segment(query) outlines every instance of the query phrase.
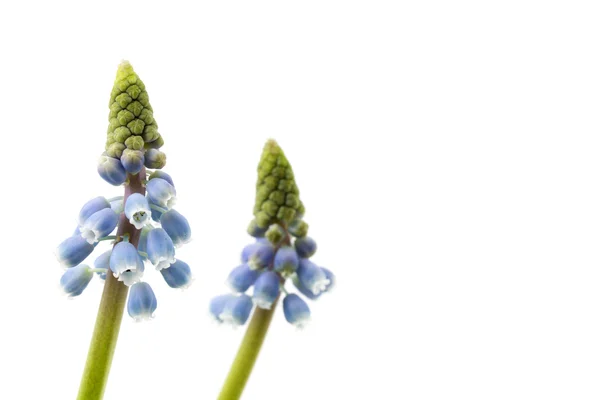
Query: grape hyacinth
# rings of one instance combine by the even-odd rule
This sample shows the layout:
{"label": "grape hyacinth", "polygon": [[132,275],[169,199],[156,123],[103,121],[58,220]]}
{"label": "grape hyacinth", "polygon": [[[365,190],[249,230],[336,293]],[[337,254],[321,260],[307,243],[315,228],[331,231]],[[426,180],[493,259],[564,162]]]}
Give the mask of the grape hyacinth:
{"label": "grape hyacinth", "polygon": [[[254,309],[250,324],[220,395],[218,399],[239,399],[257,356],[269,325],[279,297],[283,296],[283,315],[292,326],[300,327],[305,326],[310,317],[310,310],[306,301],[297,294],[288,292],[285,286],[288,279],[306,299],[314,300],[332,289],[335,278],[330,271],[315,264],[312,260],[317,248],[315,241],[308,236],[308,225],[303,219],[305,210],[300,198],[291,167],[282,150],[274,140],[269,140],[265,146],[259,163],[254,218],[249,225],[247,231],[255,240],[243,248],[241,254],[241,263],[231,271],[226,281],[232,293],[220,295],[212,299],[209,306],[209,312],[216,321],[237,326],[245,324]],[[251,293],[246,293],[252,287]]]}
{"label": "grape hyacinth", "polygon": [[[146,262],[151,263],[162,275],[167,286],[174,288],[186,288],[192,281],[191,269],[186,263],[175,258],[175,247],[189,242],[191,235],[189,223],[181,213],[173,209],[176,193],[172,178],[165,172],[159,170],[166,165],[166,155],[160,149],[164,143],[158,129],[144,84],[127,61],[123,61],[119,66],[109,102],[109,123],[105,147],[97,166],[97,173],[112,186],[124,186],[124,195],[111,198],[99,196],[88,201],[82,207],[77,218],[77,227],[71,236],[63,241],[56,250],[57,259],[66,270],[60,280],[60,287],[68,297],[80,296],[96,274],[105,283],[96,324],[80,388],[78,399],[98,399],[102,398],[126,301],[128,314],[135,320],[151,319],[157,307],[157,300],[151,287],[144,279]],[[112,244],[112,248],[105,249],[93,260],[93,268],[83,263],[103,243]]]}

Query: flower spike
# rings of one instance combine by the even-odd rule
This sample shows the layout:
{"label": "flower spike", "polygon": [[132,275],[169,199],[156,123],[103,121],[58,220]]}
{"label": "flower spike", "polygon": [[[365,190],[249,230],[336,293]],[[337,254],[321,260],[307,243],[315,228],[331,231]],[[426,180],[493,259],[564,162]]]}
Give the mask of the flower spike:
{"label": "flower spike", "polygon": [[[254,307],[253,315],[244,339],[218,399],[239,399],[242,391],[259,352],[279,298],[285,294],[283,301],[283,313],[287,322],[298,327],[306,325],[311,313],[307,303],[297,294],[288,292],[285,287],[288,278],[307,299],[315,300],[333,287],[335,277],[329,270],[320,267],[310,259],[316,253],[316,242],[307,236],[309,225],[303,220],[305,212],[290,164],[280,147],[274,140],[269,140],[264,147],[259,166],[253,219],[247,227],[247,232],[255,240],[243,248],[241,255],[242,264],[232,270],[227,279],[227,283],[236,294],[218,296],[211,300],[209,307],[211,315],[219,321],[237,325],[245,324]],[[253,286],[251,299],[245,292]]]}
{"label": "flower spike", "polygon": [[[63,241],[56,250],[57,259],[62,266],[68,268],[60,280],[61,289],[70,297],[80,296],[95,274],[105,283],[78,399],[102,399],[126,303],[128,314],[135,320],[151,319],[157,307],[157,299],[149,284],[141,281],[144,275],[146,261],[152,263],[170,287],[185,288],[192,282],[191,268],[182,261],[176,261],[174,244],[179,245],[189,242],[191,230],[188,221],[174,208],[176,193],[171,176],[163,171],[147,169],[161,169],[166,165],[167,156],[161,149],[163,143],[145,85],[127,61],[123,61],[118,68],[109,103],[109,121],[104,148],[98,160],[97,171],[103,180],[114,186],[124,185],[124,195],[108,199],[102,196],[95,197],[83,205],[79,212],[76,229],[72,236]],[[112,249],[104,249],[95,259],[93,269],[81,263],[98,247],[112,244]]]}

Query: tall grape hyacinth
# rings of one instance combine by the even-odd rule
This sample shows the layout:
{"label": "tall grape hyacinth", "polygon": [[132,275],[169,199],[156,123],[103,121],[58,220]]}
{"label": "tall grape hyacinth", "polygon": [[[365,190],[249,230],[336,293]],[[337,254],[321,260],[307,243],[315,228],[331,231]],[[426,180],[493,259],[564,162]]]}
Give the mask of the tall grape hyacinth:
{"label": "tall grape hyacinth", "polygon": [[[57,247],[56,254],[59,262],[66,270],[60,280],[60,287],[69,298],[81,295],[95,275],[105,282],[94,331],[77,399],[102,399],[125,307],[129,315],[136,320],[151,319],[157,307],[157,300],[151,286],[143,279],[153,268],[162,275],[166,284],[173,288],[185,288],[192,282],[191,271],[186,263],[175,258],[175,248],[189,242],[191,233],[190,227],[185,217],[174,209],[176,192],[172,177],[161,170],[166,165],[166,155],[158,149],[163,145],[144,84],[127,61],[119,65],[109,104],[109,124],[105,149],[99,160],[97,170],[100,176],[112,186],[124,186],[124,195],[112,198],[98,196],[85,203],[80,210],[75,231]],[[112,244],[97,255],[91,267],[84,262],[103,242]]]}
{"label": "tall grape hyacinth", "polygon": [[[238,399],[241,395],[265,336],[279,298],[283,295],[283,313],[286,320],[294,326],[303,327],[310,319],[310,310],[306,300],[315,300],[333,288],[335,278],[332,272],[314,263],[312,258],[316,251],[316,242],[308,236],[308,225],[304,220],[304,206],[300,199],[292,169],[282,150],[274,140],[269,140],[265,146],[258,167],[254,216],[247,229],[248,233],[254,240],[241,251],[240,264],[231,271],[226,281],[231,292],[213,298],[209,305],[209,311],[216,321],[237,326],[246,324],[254,308],[250,324],[220,395],[219,399]],[[301,295],[289,292],[285,286],[289,279]]]}

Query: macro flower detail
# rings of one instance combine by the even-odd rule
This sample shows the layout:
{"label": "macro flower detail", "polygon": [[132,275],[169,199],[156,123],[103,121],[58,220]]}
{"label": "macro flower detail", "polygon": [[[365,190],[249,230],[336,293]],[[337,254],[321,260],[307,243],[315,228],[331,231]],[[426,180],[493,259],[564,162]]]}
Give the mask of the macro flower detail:
{"label": "macro flower detail", "polygon": [[184,244],[188,243],[191,239],[191,229],[188,221],[183,215],[174,209],[172,209],[162,214],[159,220],[163,229],[164,229],[172,240],[174,246],[179,247]]}
{"label": "macro flower detail", "polygon": [[259,276],[260,272],[252,269],[246,264],[242,264],[232,270],[229,275],[226,282],[230,289],[234,292],[238,293],[242,293],[249,289],[254,283]]}
{"label": "macro flower detail", "polygon": [[215,320],[219,322],[223,322],[220,316],[224,309],[228,301],[233,299],[237,296],[233,294],[226,294],[217,296],[211,299],[209,306],[209,313]]}
{"label": "macro flower detail", "polygon": [[172,208],[176,201],[176,192],[174,186],[165,180],[161,178],[154,178],[149,180],[146,188],[148,196],[150,202],[164,208],[168,210]]}
{"label": "macro flower detail", "polygon": [[305,301],[301,299],[298,295],[292,293],[287,295],[284,299],[283,304],[284,315],[287,321],[291,324],[298,327],[302,327],[309,321],[310,317],[310,310],[308,306]]}
{"label": "macro flower detail", "polygon": [[173,288],[182,289],[189,287],[193,280],[191,270],[188,264],[180,260],[176,260],[169,268],[164,268],[159,271],[168,285]]}
{"label": "macro flower detail", "polygon": [[[258,178],[256,186],[256,203],[254,209],[254,218],[247,227],[247,233],[255,240],[243,248],[241,255],[242,264],[234,268],[228,275],[226,283],[236,295],[223,295],[215,297],[211,302],[209,308],[212,315],[219,321],[237,325],[244,324],[253,306],[265,310],[271,310],[283,292],[285,295],[283,308],[284,316],[289,323],[296,326],[304,326],[310,317],[310,310],[305,301],[297,294],[289,293],[284,284],[289,280],[306,299],[315,300],[332,288],[335,277],[330,271],[315,264],[312,260],[317,248],[316,241],[308,236],[308,225],[303,219],[305,211],[304,206],[299,197],[299,193],[290,164],[276,141],[270,140],[265,145],[258,167]],[[246,298],[246,292],[253,286],[251,305]]]}
{"label": "macro flower detail", "polygon": [[280,291],[280,277],[275,271],[266,271],[261,273],[254,283],[254,290],[252,300],[257,307],[265,309],[270,309],[272,305],[279,295]]}
{"label": "macro flower detail", "polygon": [[94,250],[94,245],[90,244],[86,239],[79,235],[75,235],[64,240],[57,248],[55,252],[57,259],[62,266],[68,268],[77,265],[86,259]]}
{"label": "macro flower detail", "polygon": [[123,282],[126,286],[130,286],[141,280],[144,270],[144,264],[135,246],[128,242],[119,242],[114,247],[110,256],[109,265],[114,277]]}
{"label": "macro flower detail", "polygon": [[104,153],[98,160],[97,170],[100,176],[107,182],[114,186],[118,186],[124,183],[127,177],[127,173],[125,169],[121,163],[119,159],[110,157]]}
{"label": "macro flower detail", "polygon": [[141,194],[137,193],[132,193],[128,198],[125,205],[124,211],[126,216],[131,224],[135,226],[136,229],[141,229],[146,225],[150,223],[151,217],[151,211],[150,206],[146,197]]}
{"label": "macro flower detail", "polygon": [[234,326],[244,325],[248,319],[252,309],[253,305],[252,299],[247,294],[239,294],[241,295],[232,297],[225,303],[222,311],[219,315],[219,320],[230,324]]}
{"label": "macro flower detail", "polygon": [[60,280],[60,285],[65,294],[66,294],[70,297],[74,297],[80,295],[90,282],[94,274],[90,268],[87,265],[81,264],[80,265],[67,269]]}
{"label": "macro flower detail", "polygon": [[129,316],[136,320],[148,320],[152,318],[154,313],[157,308],[157,299],[150,285],[145,282],[139,282],[131,286],[129,296],[127,303],[127,309]]}
{"label": "macro flower detail", "polygon": [[157,228],[149,231],[146,241],[146,252],[151,263],[155,266],[156,270],[161,270],[168,267],[175,262],[175,251],[173,242],[165,230],[161,228]]}
{"label": "macro flower detail", "polygon": [[90,216],[99,211],[106,208],[110,208],[111,204],[104,196],[99,196],[87,201],[81,209],[79,214],[78,221],[79,226],[82,226]]}
{"label": "macro flower detail", "polygon": [[86,239],[88,243],[93,244],[102,238],[108,235],[116,228],[118,221],[118,215],[109,207],[96,212],[90,216],[80,228],[80,233],[82,237]]}

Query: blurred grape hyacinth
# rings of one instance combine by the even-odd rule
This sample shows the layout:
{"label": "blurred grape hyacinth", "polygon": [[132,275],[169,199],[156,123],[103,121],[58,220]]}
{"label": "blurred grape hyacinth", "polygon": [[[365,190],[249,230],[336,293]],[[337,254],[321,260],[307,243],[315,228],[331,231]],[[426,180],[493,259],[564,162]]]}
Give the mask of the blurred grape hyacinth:
{"label": "blurred grape hyacinth", "polygon": [[[265,146],[258,170],[256,202],[254,211],[255,217],[250,223],[247,232],[256,240],[243,248],[241,255],[241,264],[231,271],[226,282],[234,293],[244,294],[247,290],[254,286],[251,300],[256,307],[270,309],[285,287],[286,280],[290,279],[299,292],[312,301],[331,289],[334,277],[330,271],[318,266],[309,259],[316,253],[316,242],[308,236],[308,224],[303,220],[304,210],[289,162],[275,141],[269,140]],[[305,325],[310,315],[308,305],[298,306],[302,298],[289,300],[291,312],[286,312],[286,320],[296,326]],[[223,318],[215,313],[223,310],[211,306],[213,317],[221,322],[232,322],[237,325],[245,318]],[[240,296],[228,297],[230,303],[238,304]],[[284,294],[286,298],[292,295],[285,290]],[[301,318],[296,315],[300,309]],[[296,316],[288,319],[288,314]],[[225,299],[221,295],[216,299]]]}
{"label": "blurred grape hyacinth", "polygon": [[[305,210],[300,198],[291,167],[282,150],[274,140],[269,140],[265,146],[258,167],[254,216],[247,229],[248,234],[255,240],[241,250],[241,264],[231,270],[225,282],[233,293],[216,296],[210,301],[209,312],[216,321],[236,326],[243,325],[250,319],[250,323],[219,398],[223,400],[239,399],[259,352],[279,297],[283,296],[283,313],[287,322],[296,327],[304,327],[310,319],[310,310],[306,301],[299,295],[288,291],[285,286],[289,279],[305,299],[314,300],[333,288],[334,276],[330,271],[315,264],[312,260],[317,248],[315,241],[308,236],[308,225],[303,219]],[[245,293],[252,288],[251,295]]]}
{"label": "blurred grape hyacinth", "polygon": [[[159,270],[167,286],[182,289],[188,287],[193,280],[190,267],[184,262],[175,258],[175,245],[180,246],[191,241],[191,230],[187,219],[173,208],[176,198],[173,180],[167,173],[160,170],[166,165],[166,155],[160,149],[164,143],[158,128],[145,86],[128,61],[123,61],[119,66],[109,102],[109,122],[104,151],[98,160],[97,171],[101,178],[113,186],[123,186],[124,194],[116,197],[97,196],[85,203],[80,210],[77,219],[77,229],[56,248],[57,261],[66,269],[60,281],[60,287],[68,297],[76,297],[82,294],[96,274],[105,283],[95,328],[80,388],[78,399],[101,399],[103,394],[125,305],[130,316],[136,320],[151,319],[157,308],[157,300],[151,287],[145,280],[145,262],[152,263],[155,269]],[[93,262],[93,269],[82,263],[93,253],[96,247],[106,246]]]}

